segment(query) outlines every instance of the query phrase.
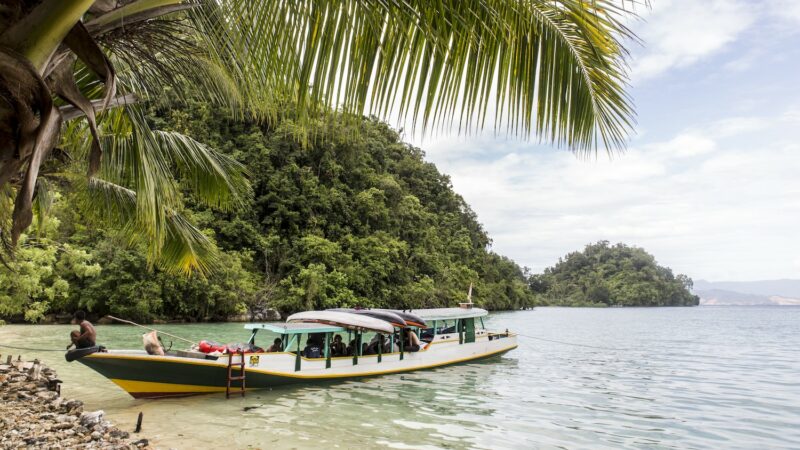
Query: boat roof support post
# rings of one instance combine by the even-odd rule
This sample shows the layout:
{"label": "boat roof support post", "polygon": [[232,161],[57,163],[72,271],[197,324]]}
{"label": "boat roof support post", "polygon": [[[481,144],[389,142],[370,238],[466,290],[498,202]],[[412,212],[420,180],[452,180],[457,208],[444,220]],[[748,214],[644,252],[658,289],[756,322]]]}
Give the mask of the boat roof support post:
{"label": "boat roof support post", "polygon": [[328,332],[329,333],[325,333],[324,354],[325,354],[326,362],[326,368],[330,368],[331,366],[331,357],[330,344],[329,344],[331,336],[332,333]]}
{"label": "boat roof support post", "polygon": [[378,339],[377,343],[378,351],[377,362],[380,363],[382,362],[383,340],[385,343],[385,338],[381,339],[384,335],[381,333],[378,334]]}
{"label": "boat roof support post", "polygon": [[258,329],[253,329],[251,336],[248,342],[249,344],[254,345],[255,345],[255,338],[258,331]]}
{"label": "boat roof support post", "polygon": [[356,331],[355,334],[354,343],[355,347],[353,350],[353,365],[357,365],[358,363],[358,358],[360,346],[360,335],[358,331]]}
{"label": "boat roof support post", "polygon": [[399,342],[400,354],[399,359],[402,360],[404,359],[404,345],[405,335],[410,332],[408,331],[411,329],[401,329],[400,332],[401,332]]}
{"label": "boat roof support post", "polygon": [[285,351],[290,351],[291,348],[295,341],[298,341],[298,349],[299,347],[299,335],[294,334],[296,335],[287,335],[290,342],[286,342],[284,346]]}
{"label": "boat roof support post", "polygon": [[463,333],[464,329],[464,323],[463,319],[458,319],[455,326],[457,331],[458,331],[459,337],[459,344],[463,344],[464,342],[464,337]]}
{"label": "boat roof support post", "polygon": [[300,371],[301,367],[301,358],[300,341],[299,337],[294,337],[297,341],[297,349],[295,363],[295,371]]}
{"label": "boat roof support post", "polygon": [[481,326],[481,328],[485,330],[485,326],[484,324],[483,317],[479,317]]}

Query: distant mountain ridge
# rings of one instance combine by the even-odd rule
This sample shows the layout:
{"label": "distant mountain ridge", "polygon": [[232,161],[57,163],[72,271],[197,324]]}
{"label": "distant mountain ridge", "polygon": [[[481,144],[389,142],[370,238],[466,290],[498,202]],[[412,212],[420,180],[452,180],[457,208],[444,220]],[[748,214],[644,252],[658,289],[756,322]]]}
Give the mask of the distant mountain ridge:
{"label": "distant mountain ridge", "polygon": [[712,282],[704,280],[694,281],[693,293],[700,296],[700,305],[800,305],[800,280],[788,279],[766,280],[739,282],[732,281]]}

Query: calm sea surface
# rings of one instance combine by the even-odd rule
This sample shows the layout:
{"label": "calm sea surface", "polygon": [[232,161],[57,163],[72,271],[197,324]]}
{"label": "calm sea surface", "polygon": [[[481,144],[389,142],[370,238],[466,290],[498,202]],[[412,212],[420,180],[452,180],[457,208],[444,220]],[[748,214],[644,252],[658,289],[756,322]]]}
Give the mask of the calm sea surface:
{"label": "calm sea surface", "polygon": [[[39,357],[55,368],[65,382],[63,395],[85,400],[87,410],[103,409],[120,428],[132,429],[139,411],[144,412],[144,436],[162,448],[437,448],[676,448],[731,449],[800,448],[800,307],[698,307],[694,308],[612,309],[541,308],[531,311],[492,314],[488,326],[514,330],[538,339],[521,336],[519,348],[501,357],[482,362],[408,374],[386,376],[338,384],[300,386],[248,393],[247,397],[228,400],[218,394],[170,400],[134,400],[109,381],[79,363],[66,363],[60,353],[24,352],[27,358]],[[0,344],[55,348],[67,345],[69,326],[5,326],[0,328]],[[162,325],[163,330],[197,340],[242,341],[248,339],[241,324]],[[140,331],[129,326],[100,326],[99,341],[109,347],[141,348]],[[559,344],[541,339],[563,341],[608,349]]]}

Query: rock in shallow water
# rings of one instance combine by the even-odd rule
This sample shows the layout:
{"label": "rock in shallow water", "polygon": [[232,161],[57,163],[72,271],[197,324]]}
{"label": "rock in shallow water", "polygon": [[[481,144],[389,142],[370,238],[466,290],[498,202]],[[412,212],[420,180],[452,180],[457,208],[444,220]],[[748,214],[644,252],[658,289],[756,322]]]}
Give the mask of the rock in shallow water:
{"label": "rock in shallow water", "polygon": [[88,428],[91,428],[101,423],[104,415],[104,411],[100,410],[93,412],[92,413],[84,412],[80,417],[80,424]]}
{"label": "rock in shallow water", "polygon": [[31,449],[73,448],[133,449],[150,448],[147,439],[132,440],[127,432],[117,429],[109,422],[104,420],[104,411],[83,412],[83,402],[76,400],[67,400],[59,397],[57,393],[48,389],[47,380],[34,380],[27,373],[31,370],[38,371],[53,379],[57,377],[53,370],[40,364],[21,362],[14,365],[0,365],[0,399],[0,449],[33,448]]}

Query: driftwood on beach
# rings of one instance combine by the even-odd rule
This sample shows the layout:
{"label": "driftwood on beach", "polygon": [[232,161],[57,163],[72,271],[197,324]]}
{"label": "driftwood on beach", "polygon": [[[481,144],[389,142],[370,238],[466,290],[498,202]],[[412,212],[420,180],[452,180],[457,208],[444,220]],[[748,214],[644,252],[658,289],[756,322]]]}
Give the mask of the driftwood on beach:
{"label": "driftwood on beach", "polygon": [[13,357],[0,358],[0,434],[0,449],[35,448],[78,448],[133,449],[150,448],[147,440],[132,438],[129,433],[113,426],[110,422],[105,420],[103,411],[85,412],[82,401],[65,399],[60,396],[60,382],[55,371],[38,361],[28,362],[19,357]]}

